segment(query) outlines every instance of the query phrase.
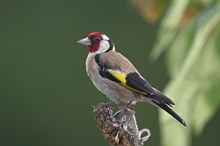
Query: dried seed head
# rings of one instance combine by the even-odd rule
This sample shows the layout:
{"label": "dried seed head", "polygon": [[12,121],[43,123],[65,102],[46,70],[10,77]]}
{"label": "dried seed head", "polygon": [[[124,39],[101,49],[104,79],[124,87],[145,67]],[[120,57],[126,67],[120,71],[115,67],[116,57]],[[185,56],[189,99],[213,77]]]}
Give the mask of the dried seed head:
{"label": "dried seed head", "polygon": [[[138,128],[136,119],[135,115],[135,111],[131,108],[125,106],[125,107],[119,110],[114,114],[112,108],[108,105],[103,103],[99,103],[96,107],[95,106],[93,111],[95,115],[95,117],[101,130],[102,130],[104,137],[109,143],[110,144],[116,146],[130,146],[133,144],[136,146],[143,146],[144,142],[147,141],[150,136],[150,131],[147,129],[143,129],[139,131]],[[147,136],[142,137],[143,132]]]}

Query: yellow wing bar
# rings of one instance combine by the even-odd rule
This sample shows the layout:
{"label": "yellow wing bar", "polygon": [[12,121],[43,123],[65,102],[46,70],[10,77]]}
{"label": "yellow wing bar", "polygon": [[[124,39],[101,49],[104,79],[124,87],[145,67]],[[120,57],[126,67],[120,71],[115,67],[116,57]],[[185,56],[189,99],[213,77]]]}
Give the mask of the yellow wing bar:
{"label": "yellow wing bar", "polygon": [[136,89],[127,85],[126,83],[126,79],[127,75],[124,73],[120,71],[114,70],[108,70],[108,71],[113,77],[119,81],[120,81],[120,84],[125,87],[138,93],[146,95],[146,93]]}

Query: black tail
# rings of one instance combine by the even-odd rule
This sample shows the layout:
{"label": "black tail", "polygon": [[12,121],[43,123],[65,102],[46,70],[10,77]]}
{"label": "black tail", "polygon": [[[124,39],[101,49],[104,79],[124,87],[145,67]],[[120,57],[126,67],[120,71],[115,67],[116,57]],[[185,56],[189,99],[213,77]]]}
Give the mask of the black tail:
{"label": "black tail", "polygon": [[154,104],[155,104],[167,112],[171,115],[182,124],[182,125],[187,126],[184,120],[176,113],[169,107],[168,106],[167,104],[161,102],[161,103],[154,102]]}

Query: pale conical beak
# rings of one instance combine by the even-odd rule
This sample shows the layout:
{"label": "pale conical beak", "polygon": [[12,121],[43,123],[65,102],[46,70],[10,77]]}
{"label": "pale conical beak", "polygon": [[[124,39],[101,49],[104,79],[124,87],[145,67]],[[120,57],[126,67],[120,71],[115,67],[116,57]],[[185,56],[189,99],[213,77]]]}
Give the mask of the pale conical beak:
{"label": "pale conical beak", "polygon": [[91,46],[91,42],[89,38],[88,37],[84,38],[76,42],[82,44],[86,46]]}

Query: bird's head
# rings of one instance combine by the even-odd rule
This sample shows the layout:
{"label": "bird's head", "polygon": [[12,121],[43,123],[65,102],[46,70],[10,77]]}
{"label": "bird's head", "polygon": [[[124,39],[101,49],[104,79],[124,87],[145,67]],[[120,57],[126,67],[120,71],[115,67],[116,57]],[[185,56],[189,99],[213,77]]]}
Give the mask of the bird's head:
{"label": "bird's head", "polygon": [[99,32],[94,32],[90,33],[87,37],[82,39],[76,42],[79,43],[80,43],[86,46],[88,46],[88,50],[90,53],[94,53],[96,54],[112,50],[114,51],[115,49],[113,42],[104,34]]}

